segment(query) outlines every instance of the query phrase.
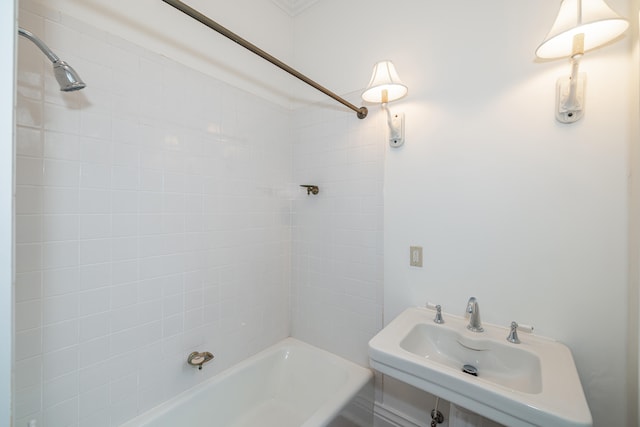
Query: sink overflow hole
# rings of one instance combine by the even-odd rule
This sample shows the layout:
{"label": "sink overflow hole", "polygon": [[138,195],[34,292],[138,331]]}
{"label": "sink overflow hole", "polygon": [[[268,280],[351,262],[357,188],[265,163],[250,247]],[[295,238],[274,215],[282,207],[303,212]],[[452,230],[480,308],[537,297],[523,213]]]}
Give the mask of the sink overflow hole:
{"label": "sink overflow hole", "polygon": [[474,376],[478,376],[478,372],[477,368],[471,365],[467,364],[465,364],[462,369],[463,372]]}

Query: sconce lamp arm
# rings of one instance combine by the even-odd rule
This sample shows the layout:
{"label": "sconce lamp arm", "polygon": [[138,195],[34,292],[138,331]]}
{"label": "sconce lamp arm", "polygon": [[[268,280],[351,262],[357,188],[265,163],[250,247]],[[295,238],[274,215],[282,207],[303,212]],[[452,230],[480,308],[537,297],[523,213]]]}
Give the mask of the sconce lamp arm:
{"label": "sconce lamp arm", "polygon": [[392,117],[389,109],[386,102],[383,102],[381,105],[382,109],[385,111],[387,118],[387,122],[389,126],[389,127],[393,128]]}
{"label": "sconce lamp arm", "polygon": [[581,106],[577,99],[578,86],[579,70],[581,56],[576,56],[571,58],[571,74],[569,88],[569,93],[566,99],[563,104],[564,109],[567,111],[573,111],[581,109]]}
{"label": "sconce lamp arm", "polygon": [[385,112],[387,117],[387,122],[389,129],[389,142],[392,147],[398,147],[404,144],[404,114],[391,114],[386,102],[381,103],[382,107]]}

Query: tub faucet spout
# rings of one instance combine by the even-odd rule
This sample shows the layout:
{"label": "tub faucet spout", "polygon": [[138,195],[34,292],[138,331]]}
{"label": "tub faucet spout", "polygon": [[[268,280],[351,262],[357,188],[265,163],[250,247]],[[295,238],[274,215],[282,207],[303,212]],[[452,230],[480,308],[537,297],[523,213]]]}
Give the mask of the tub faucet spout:
{"label": "tub faucet spout", "polygon": [[484,330],[481,324],[480,313],[478,303],[476,297],[471,297],[468,302],[466,310],[466,313],[469,314],[469,323],[467,326],[468,329],[474,332],[481,332]]}

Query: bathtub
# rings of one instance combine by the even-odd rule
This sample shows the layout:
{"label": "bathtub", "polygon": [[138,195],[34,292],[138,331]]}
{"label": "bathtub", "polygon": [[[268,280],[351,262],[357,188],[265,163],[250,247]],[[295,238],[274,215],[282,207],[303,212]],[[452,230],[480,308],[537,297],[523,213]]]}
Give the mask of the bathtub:
{"label": "bathtub", "polygon": [[314,427],[328,426],[340,411],[371,381],[373,372],[356,364],[292,338],[286,338],[275,345],[247,359],[168,401],[126,423],[122,427],[165,427],[190,426],[213,427]]}

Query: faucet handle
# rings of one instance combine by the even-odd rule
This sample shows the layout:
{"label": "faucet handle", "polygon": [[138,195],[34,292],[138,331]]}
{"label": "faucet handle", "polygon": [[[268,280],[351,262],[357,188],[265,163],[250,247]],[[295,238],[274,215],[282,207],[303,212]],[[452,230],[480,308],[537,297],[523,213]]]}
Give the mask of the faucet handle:
{"label": "faucet handle", "polygon": [[437,304],[437,305],[431,302],[427,302],[425,305],[427,309],[435,310],[436,314],[434,320],[435,323],[440,324],[445,323],[444,319],[443,318],[441,309],[441,305]]}
{"label": "faucet handle", "polygon": [[434,322],[438,324],[442,324],[446,322],[444,320],[443,318],[441,309],[441,305],[436,305],[436,314],[434,320]]}
{"label": "faucet handle", "polygon": [[507,337],[507,341],[508,341],[515,344],[520,344],[521,342],[519,338],[517,333],[518,325],[515,321],[512,321],[510,327],[510,331],[508,336]]}

